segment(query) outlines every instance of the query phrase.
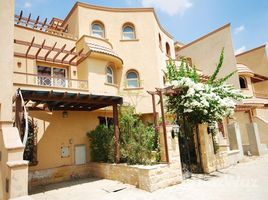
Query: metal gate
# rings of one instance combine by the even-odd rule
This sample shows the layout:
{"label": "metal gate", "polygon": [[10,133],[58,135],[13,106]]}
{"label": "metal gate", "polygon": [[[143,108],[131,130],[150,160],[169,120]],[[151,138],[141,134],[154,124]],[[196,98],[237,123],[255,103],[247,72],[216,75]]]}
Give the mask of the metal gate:
{"label": "metal gate", "polygon": [[181,125],[182,128],[178,136],[181,161],[183,177],[184,179],[191,178],[193,172],[194,173],[200,173],[203,171],[201,162],[200,153],[198,134],[198,130],[190,128],[184,121]]}

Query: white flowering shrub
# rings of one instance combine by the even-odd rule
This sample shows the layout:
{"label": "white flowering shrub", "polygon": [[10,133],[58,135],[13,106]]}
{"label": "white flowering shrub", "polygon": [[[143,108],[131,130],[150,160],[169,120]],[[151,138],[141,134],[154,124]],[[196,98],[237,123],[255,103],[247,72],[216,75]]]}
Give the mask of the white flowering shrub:
{"label": "white flowering shrub", "polygon": [[191,69],[187,62],[183,59],[180,67],[176,67],[175,63],[169,62],[167,66],[167,71],[165,72],[169,85],[172,85],[180,91],[178,95],[168,96],[167,99],[167,107],[169,111],[175,114],[179,117],[186,116],[187,121],[194,125],[201,123],[212,123],[220,121],[225,117],[227,117],[233,114],[235,109],[236,101],[245,98],[241,93],[240,90],[234,88],[234,86],[225,83],[227,79],[231,77],[236,71],[231,73],[227,76],[216,81],[216,77],[219,72],[223,62],[223,49],[222,51],[219,63],[215,71],[209,79],[205,82],[200,82],[200,77],[196,71],[195,67]]}

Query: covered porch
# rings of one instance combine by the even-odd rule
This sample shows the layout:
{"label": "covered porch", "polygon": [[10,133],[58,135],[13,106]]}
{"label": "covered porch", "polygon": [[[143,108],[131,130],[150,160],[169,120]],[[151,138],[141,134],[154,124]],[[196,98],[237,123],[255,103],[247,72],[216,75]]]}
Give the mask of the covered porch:
{"label": "covered porch", "polygon": [[[55,182],[59,182],[75,178],[88,177],[88,166],[90,162],[90,155],[89,150],[90,142],[86,133],[96,127],[99,123],[98,117],[106,117],[113,118],[115,145],[115,160],[118,164],[120,159],[119,149],[118,106],[123,103],[122,97],[116,96],[109,96],[101,94],[76,93],[52,91],[21,90],[19,89],[15,97],[15,121],[24,144],[27,139],[27,135],[24,126],[26,116],[37,128],[37,133],[34,140],[35,162],[30,163],[29,168],[29,187],[34,186],[39,184],[42,179],[46,181],[50,179]],[[51,184],[49,182],[43,183],[41,184]],[[59,170],[66,169],[67,166],[68,170]]]}

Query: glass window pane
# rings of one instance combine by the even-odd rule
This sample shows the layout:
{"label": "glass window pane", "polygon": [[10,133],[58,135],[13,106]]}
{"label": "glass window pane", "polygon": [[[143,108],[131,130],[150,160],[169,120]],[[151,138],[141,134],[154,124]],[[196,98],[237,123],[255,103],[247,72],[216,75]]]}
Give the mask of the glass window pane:
{"label": "glass window pane", "polygon": [[107,67],[107,74],[108,74],[112,75],[113,73],[111,68],[109,67]]}
{"label": "glass window pane", "polygon": [[138,80],[129,80],[127,81],[128,85],[129,88],[133,88],[138,87]]}
{"label": "glass window pane", "polygon": [[66,70],[61,68],[53,68],[53,86],[61,87],[65,87],[66,85]]}
{"label": "glass window pane", "polygon": [[134,32],[132,27],[128,26],[124,28],[124,32],[134,33],[132,32]]}
{"label": "glass window pane", "polygon": [[134,34],[132,33],[124,33],[123,35],[123,39],[128,40],[135,39]]}
{"label": "glass window pane", "polygon": [[38,66],[37,69],[37,75],[38,73],[37,82],[39,83],[37,83],[38,85],[51,86],[52,82],[51,84],[51,68],[49,67]]}
{"label": "glass window pane", "polygon": [[93,36],[103,38],[104,36],[103,32],[95,31],[93,31],[92,34]]}
{"label": "glass window pane", "polygon": [[127,75],[127,79],[132,79],[135,78],[133,79],[138,78],[137,74],[134,72],[129,72]]}
{"label": "glass window pane", "polygon": [[53,76],[56,77],[60,77],[65,78],[65,72],[66,70],[65,69],[57,68],[53,68]]}
{"label": "glass window pane", "polygon": [[93,24],[92,29],[93,30],[102,30],[102,29],[101,25],[97,24]]}
{"label": "glass window pane", "polygon": [[92,27],[92,35],[96,37],[102,37],[103,39],[104,35],[104,29],[102,25],[100,24],[93,24]]}
{"label": "glass window pane", "polygon": [[112,76],[107,75],[107,82],[109,83],[113,83],[113,81]]}
{"label": "glass window pane", "polygon": [[123,39],[128,40],[135,39],[135,37],[134,28],[130,26],[127,26],[123,28]]}

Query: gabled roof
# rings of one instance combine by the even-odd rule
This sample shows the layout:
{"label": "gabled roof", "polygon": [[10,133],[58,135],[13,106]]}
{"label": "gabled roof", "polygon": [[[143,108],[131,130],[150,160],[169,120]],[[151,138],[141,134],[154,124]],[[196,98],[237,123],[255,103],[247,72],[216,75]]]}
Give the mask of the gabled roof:
{"label": "gabled roof", "polygon": [[179,51],[192,45],[204,39],[205,39],[210,36],[228,27],[230,27],[231,24],[229,23],[225,25],[205,35],[185,45],[181,47],[178,51]]}
{"label": "gabled roof", "polygon": [[250,53],[263,48],[266,48],[266,45],[265,44],[260,46],[249,50],[236,55],[236,57],[242,56],[242,55]]}

